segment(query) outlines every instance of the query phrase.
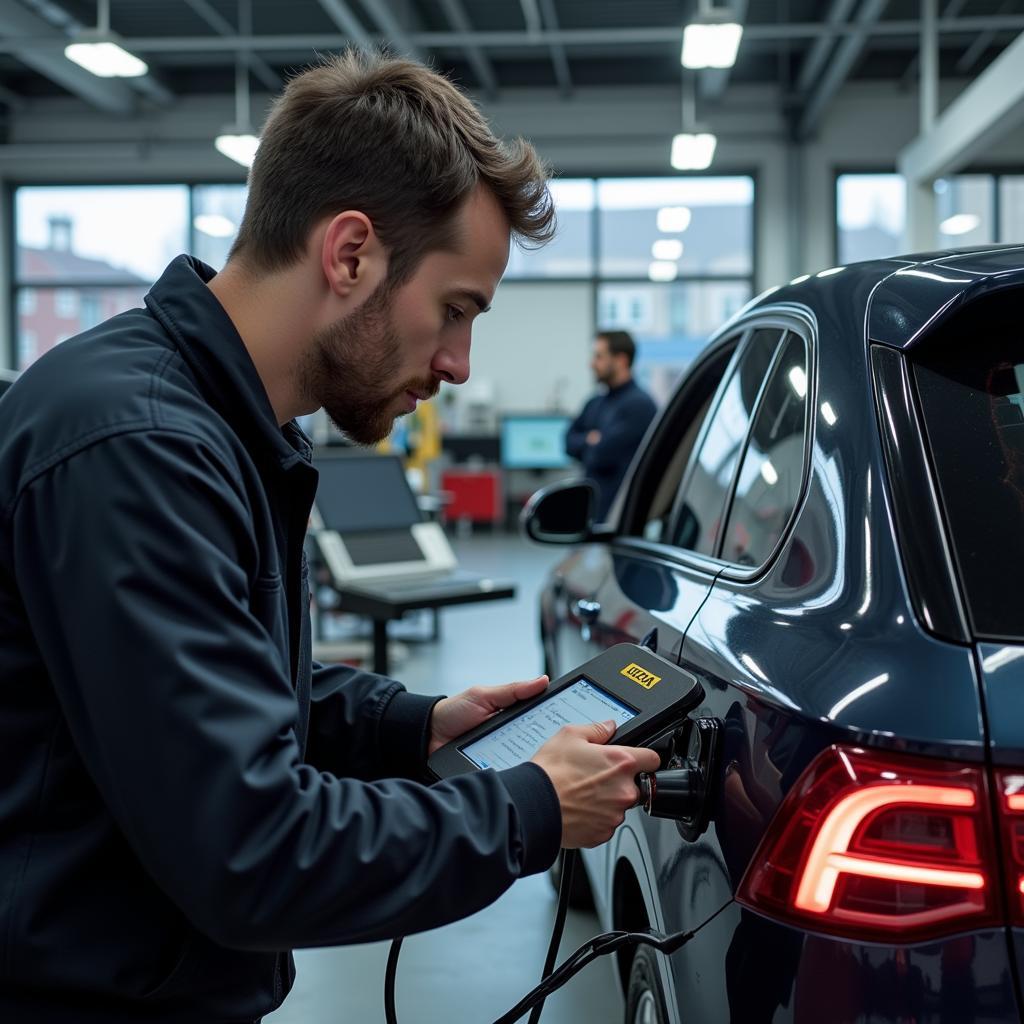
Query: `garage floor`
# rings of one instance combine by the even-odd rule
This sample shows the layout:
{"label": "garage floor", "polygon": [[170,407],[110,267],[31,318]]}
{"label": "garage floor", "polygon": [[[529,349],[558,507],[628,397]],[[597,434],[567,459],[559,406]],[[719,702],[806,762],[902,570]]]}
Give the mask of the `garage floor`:
{"label": "garage floor", "polygon": [[[397,1011],[401,1024],[488,1024],[511,1007],[538,982],[556,905],[553,891],[545,876],[534,876],[516,883],[498,902],[473,917],[405,941],[398,970]],[[393,662],[392,674],[414,692],[455,693],[475,683],[493,684],[536,676],[542,663],[537,633],[537,591],[546,572],[563,554],[557,547],[538,547],[510,535],[478,535],[453,542],[462,568],[516,581],[520,589],[516,600],[445,610],[441,617],[441,640],[434,644],[417,639],[429,633],[428,616],[397,625],[407,656]],[[281,1009],[264,1020],[267,1024],[378,1024],[383,1021],[383,982],[388,943],[297,951],[297,984]],[[546,1002],[543,1024],[617,1024],[624,1016],[612,961],[607,957],[592,964]],[[595,916],[571,911],[562,948],[564,956],[599,930]]]}

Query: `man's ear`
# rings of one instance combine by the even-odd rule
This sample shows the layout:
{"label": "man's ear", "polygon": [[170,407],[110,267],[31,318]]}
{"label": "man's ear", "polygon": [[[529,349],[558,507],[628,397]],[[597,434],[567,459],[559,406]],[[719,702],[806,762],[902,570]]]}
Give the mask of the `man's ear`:
{"label": "man's ear", "polygon": [[369,295],[383,279],[387,268],[386,255],[369,218],[360,211],[345,211],[334,216],[328,223],[324,232],[321,253],[321,263],[325,279],[332,292],[339,298],[348,299],[358,294]]}

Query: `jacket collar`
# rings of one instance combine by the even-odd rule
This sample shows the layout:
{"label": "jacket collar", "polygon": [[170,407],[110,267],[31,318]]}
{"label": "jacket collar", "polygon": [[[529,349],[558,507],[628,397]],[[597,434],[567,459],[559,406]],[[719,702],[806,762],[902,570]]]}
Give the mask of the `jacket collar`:
{"label": "jacket collar", "polygon": [[263,383],[241,338],[223,307],[207,285],[217,272],[193,256],[180,255],[171,262],[145,298],[146,305],[172,338],[185,360],[197,377],[208,400],[223,416],[253,453],[260,451],[286,470],[298,461],[309,462],[311,451],[309,439],[293,421],[279,428]]}

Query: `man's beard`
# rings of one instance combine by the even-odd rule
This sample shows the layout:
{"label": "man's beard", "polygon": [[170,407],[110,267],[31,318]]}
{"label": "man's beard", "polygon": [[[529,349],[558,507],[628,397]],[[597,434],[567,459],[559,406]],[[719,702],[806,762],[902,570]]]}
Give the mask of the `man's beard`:
{"label": "man's beard", "polygon": [[372,445],[388,437],[406,392],[434,396],[440,384],[434,377],[395,383],[401,364],[401,343],[391,318],[389,308],[393,289],[384,281],[360,308],[316,333],[308,356],[299,369],[299,386],[303,398],[322,406],[330,419],[350,440],[361,445]]}

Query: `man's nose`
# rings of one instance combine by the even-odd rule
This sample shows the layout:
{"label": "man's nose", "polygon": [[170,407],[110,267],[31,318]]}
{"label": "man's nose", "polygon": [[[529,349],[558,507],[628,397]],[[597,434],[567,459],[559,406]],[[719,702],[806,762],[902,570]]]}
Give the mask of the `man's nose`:
{"label": "man's nose", "polygon": [[464,383],[470,376],[470,347],[468,342],[464,345],[450,345],[439,350],[433,362],[432,367],[437,374],[449,383],[458,385]]}

